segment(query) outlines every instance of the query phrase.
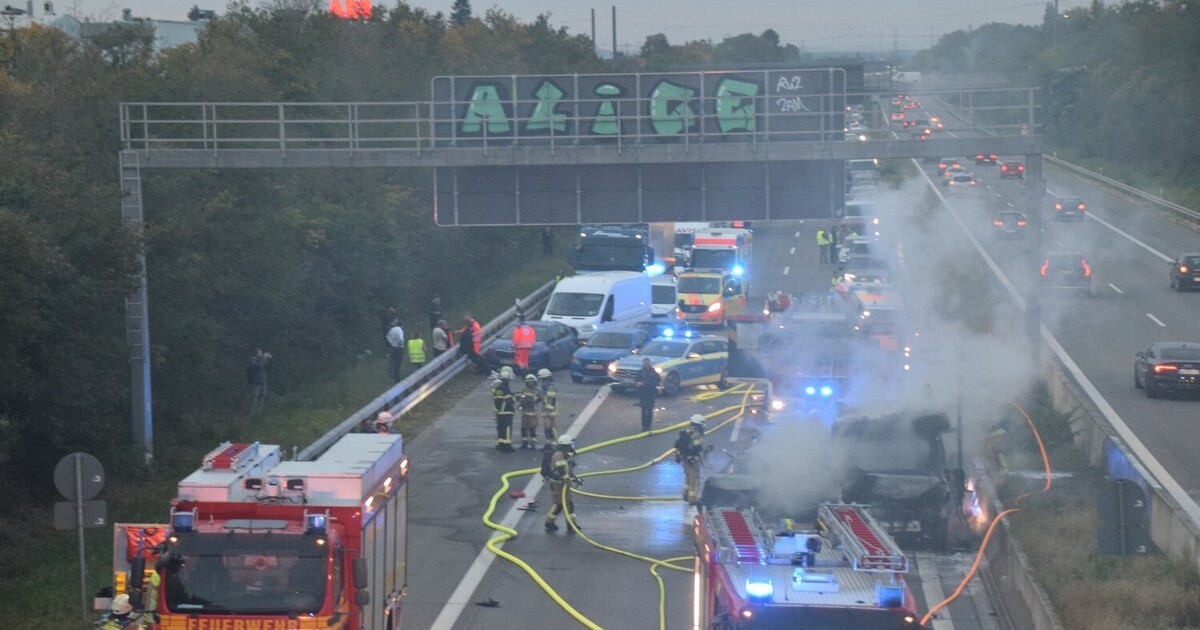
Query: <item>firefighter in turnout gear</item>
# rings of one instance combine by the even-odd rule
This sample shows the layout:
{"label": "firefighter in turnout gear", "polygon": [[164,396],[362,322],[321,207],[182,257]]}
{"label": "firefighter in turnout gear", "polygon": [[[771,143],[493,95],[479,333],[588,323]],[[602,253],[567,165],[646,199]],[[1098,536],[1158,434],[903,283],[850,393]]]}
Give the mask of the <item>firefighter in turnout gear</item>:
{"label": "firefighter in turnout gear", "polygon": [[683,465],[685,474],[685,485],[682,491],[684,500],[695,505],[699,498],[700,482],[700,466],[706,451],[703,444],[703,440],[706,423],[705,417],[700,414],[695,414],[691,417],[689,428],[680,432],[680,435],[675,444],[676,453],[675,460]]}
{"label": "firefighter in turnout gear", "polygon": [[137,623],[138,619],[131,604],[129,594],[120,594],[113,598],[111,605],[110,613],[107,614],[94,626],[100,630],[117,630],[134,627]]}
{"label": "firefighter in turnout gear", "polygon": [[512,376],[511,368],[505,367],[501,369],[498,379],[493,380],[493,410],[495,414],[495,419],[497,435],[496,449],[507,452],[513,451],[511,436],[513,420],[516,406],[515,398],[510,389],[509,382]]}
{"label": "firefighter in turnout gear", "polygon": [[516,402],[521,414],[521,423],[522,449],[537,449],[537,433],[539,421],[538,417],[541,398],[541,390],[536,376],[528,373],[525,377],[525,388],[516,395]]}
{"label": "firefighter in turnout gear", "polygon": [[558,395],[552,372],[548,369],[542,368],[537,375],[541,383],[541,404],[542,418],[544,425],[544,433],[547,444],[553,444],[557,439],[556,421],[558,413]]}
{"label": "firefighter in turnout gear", "polygon": [[575,476],[575,463],[573,457],[575,450],[574,442],[571,436],[563,433],[557,440],[557,447],[550,459],[545,471],[553,503],[545,519],[545,530],[550,531],[558,531],[557,520],[558,514],[564,511],[564,504],[567,514],[566,518],[580,528],[575,518],[574,507],[571,497],[571,485],[582,485],[582,480]]}

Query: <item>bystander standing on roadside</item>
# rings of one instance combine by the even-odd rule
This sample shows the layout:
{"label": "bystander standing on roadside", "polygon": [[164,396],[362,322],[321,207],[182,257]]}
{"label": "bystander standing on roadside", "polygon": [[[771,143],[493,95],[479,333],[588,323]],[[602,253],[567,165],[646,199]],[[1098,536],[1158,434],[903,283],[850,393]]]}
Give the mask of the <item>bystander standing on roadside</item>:
{"label": "bystander standing on roadside", "polygon": [[399,382],[404,352],[405,338],[404,333],[399,320],[394,320],[386,335],[386,339],[389,346],[388,369],[388,376],[394,382]]}
{"label": "bystander standing on roadside", "polygon": [[453,343],[451,334],[445,319],[439,319],[432,331],[432,349],[434,358],[438,357],[446,351]]}
{"label": "bystander standing on roadside", "polygon": [[440,294],[434,294],[428,307],[429,323],[431,329],[438,327],[438,323],[444,318],[442,303]]}
{"label": "bystander standing on roadside", "polygon": [[414,334],[406,341],[406,348],[410,364],[414,373],[425,365],[426,359],[426,346],[423,338]]}
{"label": "bystander standing on roadside", "polygon": [[547,257],[553,255],[553,244],[554,236],[549,226],[543,228],[541,237],[542,245],[542,251],[543,257]]}
{"label": "bystander standing on roadside", "polygon": [[483,375],[490,373],[486,363],[480,355],[482,329],[479,323],[469,313],[464,313],[464,325],[459,331],[459,351],[471,361],[476,366],[476,374]]}
{"label": "bystander standing on roadside", "polygon": [[250,417],[257,417],[261,412],[267,391],[268,381],[268,374],[273,364],[273,358],[271,352],[265,352],[260,348],[256,348],[247,368],[247,381],[250,386]]}

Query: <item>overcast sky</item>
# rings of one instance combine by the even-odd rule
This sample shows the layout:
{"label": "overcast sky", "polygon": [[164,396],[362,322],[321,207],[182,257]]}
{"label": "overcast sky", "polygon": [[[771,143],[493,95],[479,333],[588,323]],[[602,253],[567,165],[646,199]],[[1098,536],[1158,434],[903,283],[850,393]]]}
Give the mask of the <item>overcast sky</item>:
{"label": "overcast sky", "polygon": [[[608,0],[602,3],[590,0],[505,0],[501,2],[473,0],[472,5],[477,15],[497,6],[525,21],[549,11],[553,25],[566,27],[573,33],[591,34],[590,10],[595,8],[597,37],[601,49],[610,49],[612,36],[611,6],[617,6],[617,42],[619,50],[636,51],[649,34],[664,33],[673,44],[696,39],[720,40],[726,36],[774,28],[784,41],[811,50],[890,50],[894,44],[903,49],[924,49],[945,33],[989,23],[1040,24],[1046,2],[1014,0],[639,0],[635,2]],[[192,5],[224,12],[225,0],[54,0],[58,11],[86,17],[115,19],[126,6],[138,17],[183,20]],[[453,0],[410,0],[409,5],[448,13]],[[1060,0],[1060,11],[1090,4],[1090,0]],[[24,8],[26,0],[3,0],[8,4]],[[395,6],[395,0],[375,1],[375,5]],[[326,7],[329,0],[319,0]]]}

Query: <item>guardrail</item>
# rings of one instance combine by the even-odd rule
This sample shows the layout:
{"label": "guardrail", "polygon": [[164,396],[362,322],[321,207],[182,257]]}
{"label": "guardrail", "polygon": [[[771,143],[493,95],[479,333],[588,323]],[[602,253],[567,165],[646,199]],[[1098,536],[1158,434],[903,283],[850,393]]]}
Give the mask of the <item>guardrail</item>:
{"label": "guardrail", "polygon": [[[402,380],[346,418],[299,453],[295,459],[306,461],[316,458],[340,438],[362,426],[380,411],[386,408],[398,418],[409,411],[458,374],[468,365],[469,361],[458,353],[458,343],[426,365]],[[552,281],[543,285],[521,301],[521,309],[530,317],[547,302],[556,283]],[[482,327],[482,342],[491,341],[505,326],[517,319],[518,308],[514,305]]]}
{"label": "guardrail", "polygon": [[1107,185],[1118,189],[1128,194],[1179,213],[1194,219],[1200,219],[1200,212],[1196,211],[1128,185],[1077,165],[1050,155],[1043,155],[1043,159],[1046,161]]}

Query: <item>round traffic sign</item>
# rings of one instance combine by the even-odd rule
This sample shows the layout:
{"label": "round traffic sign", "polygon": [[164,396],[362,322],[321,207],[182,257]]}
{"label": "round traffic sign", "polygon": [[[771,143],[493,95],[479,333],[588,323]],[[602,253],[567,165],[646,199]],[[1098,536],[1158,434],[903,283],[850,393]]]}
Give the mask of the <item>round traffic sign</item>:
{"label": "round traffic sign", "polygon": [[[76,452],[63,457],[56,466],[54,473],[54,483],[59,492],[68,500],[82,499],[87,500],[94,498],[104,486],[105,472],[99,460],[90,454],[80,452]],[[79,475],[76,474],[76,466],[79,466]]]}

